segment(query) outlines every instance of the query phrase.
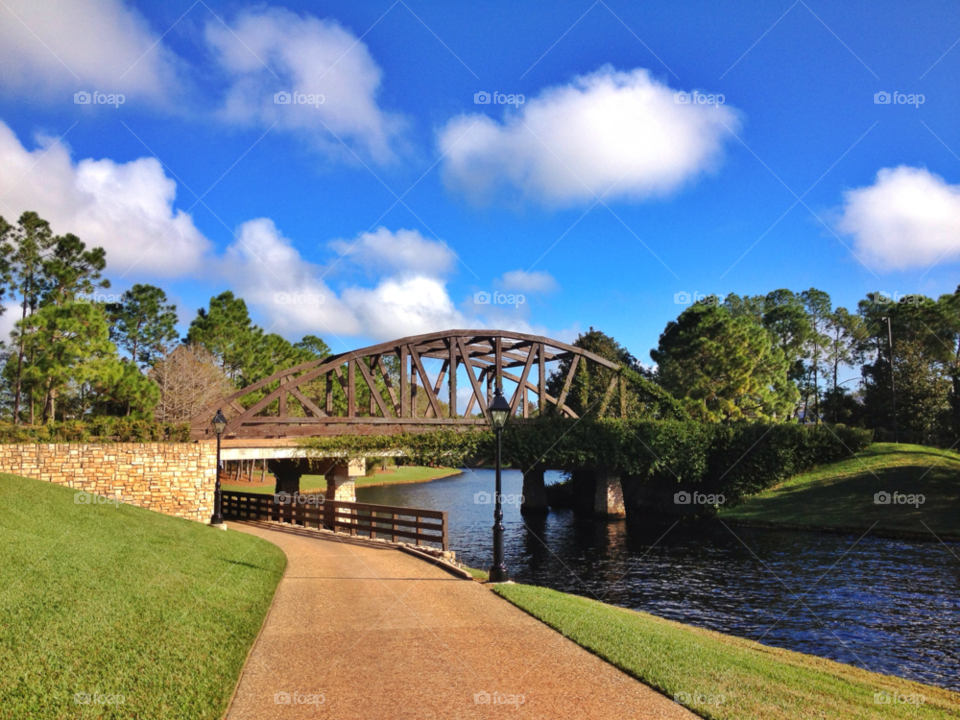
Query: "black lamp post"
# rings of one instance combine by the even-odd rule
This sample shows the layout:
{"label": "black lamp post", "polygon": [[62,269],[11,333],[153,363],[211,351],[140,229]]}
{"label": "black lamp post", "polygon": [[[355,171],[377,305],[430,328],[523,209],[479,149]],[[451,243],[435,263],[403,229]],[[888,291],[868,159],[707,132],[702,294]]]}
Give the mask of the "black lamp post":
{"label": "black lamp post", "polygon": [[493,533],[493,564],[489,571],[489,581],[497,583],[507,582],[509,578],[504,559],[504,537],[503,514],[501,506],[501,439],[502,431],[509,417],[511,409],[509,404],[504,397],[498,383],[493,401],[489,407],[490,419],[496,435],[496,482],[495,505]]}
{"label": "black lamp post", "polygon": [[216,476],[214,506],[213,512],[210,523],[212,525],[223,525],[222,508],[222,499],[220,475],[221,473],[221,438],[228,422],[222,412],[219,408],[212,421],[217,440]]}

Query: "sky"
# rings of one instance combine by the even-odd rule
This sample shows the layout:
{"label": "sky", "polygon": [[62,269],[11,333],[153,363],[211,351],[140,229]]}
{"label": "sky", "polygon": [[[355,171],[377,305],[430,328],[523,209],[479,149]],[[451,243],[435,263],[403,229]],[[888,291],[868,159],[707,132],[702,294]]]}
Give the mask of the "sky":
{"label": "sky", "polygon": [[[453,328],[495,328],[531,332],[570,342],[592,326],[611,334],[647,365],[661,330],[699,295],[821,289],[850,310],[869,292],[938,296],[960,285],[960,5],[954,2],[737,2],[626,3],[620,0],[451,4],[418,0],[265,4],[183,0],[152,3],[111,0],[1,0],[0,5],[0,214],[11,222],[28,209],[106,252],[112,295],[141,282],[162,286],[178,307],[182,333],[210,297],[229,289],[246,300],[256,323],[291,340],[318,334],[337,352],[408,335]],[[5,334],[15,318],[10,311],[0,321]]]}

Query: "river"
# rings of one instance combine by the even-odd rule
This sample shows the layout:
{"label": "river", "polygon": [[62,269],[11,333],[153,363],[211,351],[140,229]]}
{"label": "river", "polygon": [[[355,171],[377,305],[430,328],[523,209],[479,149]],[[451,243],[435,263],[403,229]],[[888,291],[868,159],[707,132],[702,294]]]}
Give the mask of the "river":
{"label": "river", "polygon": [[[512,580],[539,585],[781,647],[960,691],[960,545],[912,542],[811,532],[754,530],[710,521],[693,528],[646,520],[596,521],[563,509],[542,517],[523,518],[516,503],[504,506],[506,561]],[[484,503],[494,486],[494,471],[481,469],[430,482],[357,489],[357,501],[444,510],[449,512],[451,549],[469,566],[486,569],[491,561],[492,504]],[[520,471],[503,471],[503,495],[519,495],[523,489]],[[547,484],[559,480],[559,473],[547,473]]]}

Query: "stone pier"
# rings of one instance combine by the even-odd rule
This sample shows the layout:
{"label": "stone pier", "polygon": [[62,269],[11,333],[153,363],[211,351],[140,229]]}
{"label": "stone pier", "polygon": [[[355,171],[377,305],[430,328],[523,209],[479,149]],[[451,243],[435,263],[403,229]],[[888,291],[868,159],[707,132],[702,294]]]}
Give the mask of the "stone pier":
{"label": "stone pier", "polygon": [[520,510],[522,515],[545,514],[549,512],[545,488],[544,474],[545,470],[542,465],[538,465],[524,472],[522,493],[523,499]]}
{"label": "stone pier", "polygon": [[327,485],[325,500],[356,502],[355,478],[365,475],[366,468],[364,459],[360,458],[337,463],[326,475]]}
{"label": "stone pier", "polygon": [[615,518],[624,518],[626,513],[621,482],[618,472],[608,469],[594,470],[596,480],[594,500],[594,512],[598,517]]}

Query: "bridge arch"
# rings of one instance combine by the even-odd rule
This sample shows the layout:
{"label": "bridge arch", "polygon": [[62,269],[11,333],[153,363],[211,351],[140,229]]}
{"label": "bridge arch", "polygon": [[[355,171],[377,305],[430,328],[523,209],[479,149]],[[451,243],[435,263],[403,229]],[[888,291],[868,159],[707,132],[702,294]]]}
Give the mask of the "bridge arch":
{"label": "bridge arch", "polygon": [[[211,417],[220,406],[228,419],[226,436],[238,438],[277,438],[359,434],[389,434],[485,424],[495,384],[501,387],[520,423],[531,420],[531,399],[541,408],[552,406],[561,417],[576,418],[577,414],[566,402],[580,363],[591,363],[614,371],[604,397],[604,406],[624,379],[620,365],[581,348],[545,337],[501,330],[446,330],[408,337],[337,354],[279,371],[220,400],[190,421],[193,439],[212,438]],[[564,358],[570,361],[561,392],[556,398],[545,390],[548,376]],[[465,380],[468,393],[463,409],[457,389]],[[446,383],[448,405],[444,409],[439,398]],[[369,401],[365,407],[359,407],[361,394]]]}

